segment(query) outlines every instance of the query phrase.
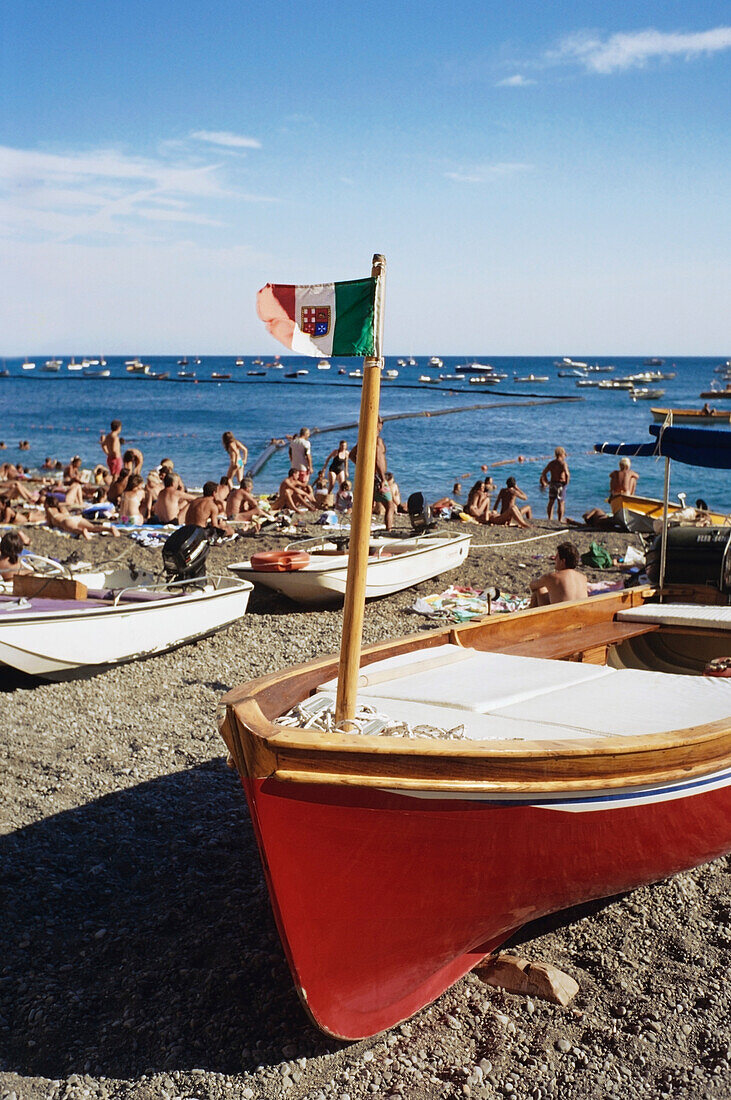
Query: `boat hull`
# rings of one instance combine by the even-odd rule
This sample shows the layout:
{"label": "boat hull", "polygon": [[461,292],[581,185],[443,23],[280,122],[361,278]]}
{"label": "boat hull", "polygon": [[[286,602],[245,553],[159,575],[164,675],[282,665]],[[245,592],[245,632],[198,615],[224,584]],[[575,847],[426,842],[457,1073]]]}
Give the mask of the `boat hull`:
{"label": "boat hull", "polygon": [[177,598],[146,603],[110,605],[91,609],[66,605],[56,610],[50,608],[59,601],[45,600],[37,601],[41,609],[28,613],[15,613],[4,609],[0,623],[0,664],[47,680],[62,680],[95,674],[114,665],[153,656],[213,633],[232,623],[245,613],[251,589],[250,585],[243,584],[210,592],[189,593]]}
{"label": "boat hull", "polygon": [[693,789],[684,796],[624,799],[616,792],[608,799],[539,805],[476,801],[474,797],[411,797],[383,790],[289,784],[270,778],[244,781],[279,930],[299,996],[315,1023],[326,1032],[344,1039],[362,1039],[398,1023],[434,999],[524,923],[576,904],[622,892],[710,860],[727,850],[731,833],[731,805],[727,788]]}
{"label": "boat hull", "polygon": [[[452,537],[440,545],[429,545],[430,539],[425,537],[421,548],[391,557],[371,558],[367,567],[365,598],[372,599],[391,594],[432,578],[457,567],[465,560],[469,552],[471,535]],[[234,563],[228,567],[237,576],[279,592],[295,602],[312,606],[341,602],[344,598],[347,576],[347,553],[326,564],[318,563],[314,555],[309,565],[291,572],[263,572],[255,570],[247,563]],[[293,544],[288,549],[296,549],[298,544]]]}
{"label": "boat hull", "polygon": [[[634,533],[656,533],[656,524],[662,521],[664,512],[664,504],[662,500],[622,494],[616,494],[609,499],[612,513],[625,529]],[[729,521],[727,515],[706,511],[705,516],[712,526],[727,526]],[[679,505],[668,503],[668,515],[673,516],[683,510]]]}

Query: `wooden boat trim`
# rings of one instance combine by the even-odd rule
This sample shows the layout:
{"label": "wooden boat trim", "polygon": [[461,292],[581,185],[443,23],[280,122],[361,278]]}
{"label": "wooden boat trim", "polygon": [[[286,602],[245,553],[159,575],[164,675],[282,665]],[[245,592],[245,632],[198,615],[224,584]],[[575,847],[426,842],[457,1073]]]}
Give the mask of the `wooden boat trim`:
{"label": "wooden boat trim", "polygon": [[[711,774],[731,762],[731,721],[724,719],[679,730],[633,737],[613,735],[554,741],[453,741],[362,736],[283,727],[271,722],[337,672],[337,657],[327,657],[297,668],[276,672],[229,693],[223,701],[228,707],[220,730],[242,776],[253,778],[275,777],[285,783],[307,783],[466,793],[526,794],[583,791],[665,784]],[[428,636],[413,636],[371,646],[363,652],[363,665],[416,648],[427,649],[447,643],[466,645],[473,636],[483,650],[502,650],[511,639],[575,638],[575,652],[581,653],[582,625],[590,621],[611,625],[615,611],[643,603],[654,590],[641,588],[547,609],[537,609],[435,632]]]}

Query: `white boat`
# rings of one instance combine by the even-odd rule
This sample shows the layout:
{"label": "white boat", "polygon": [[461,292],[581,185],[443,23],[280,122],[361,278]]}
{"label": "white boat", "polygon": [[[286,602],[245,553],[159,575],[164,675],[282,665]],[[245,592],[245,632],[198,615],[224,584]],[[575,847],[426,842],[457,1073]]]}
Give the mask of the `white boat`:
{"label": "white boat", "polygon": [[501,377],[491,373],[486,375],[473,375],[468,380],[470,384],[493,385],[499,384]]}
{"label": "white boat", "polygon": [[125,363],[126,372],[146,375],[150,373],[150,365],[144,363],[138,359],[134,359]]}
{"label": "white boat", "polygon": [[[153,585],[160,579],[151,572],[135,567],[132,563],[125,565],[118,559],[112,559],[106,562],[94,563],[82,560],[71,563],[62,562],[26,551],[22,556],[23,567],[32,569],[34,576],[48,580],[65,579],[80,581],[88,589],[111,589],[118,590],[132,586]],[[0,580],[0,593],[7,594],[13,592],[13,580]]]}
{"label": "white boat", "polygon": [[22,364],[22,369],[27,371],[34,370],[36,366],[35,362],[31,362],[26,359]]}
{"label": "white boat", "polygon": [[441,380],[439,378],[435,378],[429,375],[420,375],[418,379],[419,382],[423,383],[436,384]]}
{"label": "white boat", "polygon": [[[337,539],[330,534],[290,544],[279,556],[280,564],[292,566],[290,571],[277,569],[277,555],[254,555],[252,560],[233,563],[227,567],[237,576],[279,592],[298,603],[317,605],[341,601],[345,592],[348,561],[347,538]],[[406,538],[371,537],[367,570],[365,597],[370,599],[396,592],[458,567],[467,558],[471,540],[471,534],[434,532]]]}
{"label": "white boat", "polygon": [[398,370],[394,369],[390,369],[385,371],[385,377],[388,379],[393,379],[398,378],[399,374]]}
{"label": "white boat", "polygon": [[583,361],[576,361],[568,357],[563,357],[560,365],[564,365],[570,367],[585,370],[588,368],[588,363]]}
{"label": "white boat", "polygon": [[417,361],[413,356],[409,356],[407,360],[407,365],[412,366],[416,366],[418,365]]}
{"label": "white boat", "polygon": [[43,364],[42,370],[46,372],[59,372],[62,365],[62,361],[55,358],[48,360]]}
{"label": "white boat", "polygon": [[640,400],[653,400],[661,398],[665,393],[664,389],[644,387],[636,387],[629,391],[629,396],[633,401]]}
{"label": "white boat", "polygon": [[549,376],[540,376],[532,374],[524,376],[519,376],[515,375],[513,381],[516,383],[544,383],[549,381]]}
{"label": "white boat", "polygon": [[0,595],[0,664],[43,679],[58,680],[95,674],[115,665],[152,656],[208,635],[232,623],[246,611],[252,584],[234,577],[202,577],[193,588],[190,582],[168,582],[158,585],[128,587],[117,591],[89,589],[76,580],[54,580],[68,595],[57,598],[20,594],[27,586],[24,582],[39,579],[16,577],[14,595]]}
{"label": "white boat", "polygon": [[72,357],[67,366],[68,371],[81,371],[83,368],[83,364],[75,362],[75,357]]}
{"label": "white boat", "polygon": [[317,369],[323,371],[330,370],[331,365],[327,359],[321,359],[317,364]]}
{"label": "white boat", "polygon": [[363,376],[361,369],[357,369],[349,372],[348,371],[349,377],[354,378],[362,378]]}
{"label": "white boat", "polygon": [[442,359],[436,356],[434,356],[429,359],[428,364],[429,367],[433,367],[440,368],[444,365]]}

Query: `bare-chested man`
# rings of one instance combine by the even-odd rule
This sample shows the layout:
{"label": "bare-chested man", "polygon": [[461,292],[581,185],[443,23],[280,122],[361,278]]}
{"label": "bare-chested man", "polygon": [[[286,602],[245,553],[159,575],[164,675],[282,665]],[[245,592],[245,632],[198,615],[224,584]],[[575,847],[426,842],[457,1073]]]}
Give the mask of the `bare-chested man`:
{"label": "bare-chested man", "polygon": [[273,509],[284,509],[299,512],[316,511],[317,507],[313,491],[310,486],[299,479],[299,471],[291,468],[286,478],[281,482],[278,494],[272,505]]}
{"label": "bare-chested man", "polygon": [[[384,422],[380,415],[377,424],[378,435],[376,441],[374,482],[373,499],[374,503],[383,505],[385,513],[384,517],[385,527],[388,532],[392,531],[396,507],[386,478],[387,473],[386,446],[381,434]],[[350,453],[350,458],[355,464],[357,460],[358,442]]]}
{"label": "bare-chested man", "polygon": [[214,482],[209,481],[204,484],[203,491],[203,496],[194,498],[187,507],[186,518],[186,524],[202,527],[212,527],[228,535],[233,535],[233,531],[225,522],[225,506],[221,486]]}
{"label": "bare-chested man", "polygon": [[564,448],[560,446],[555,448],[554,457],[546,466],[540,476],[540,485],[542,489],[548,488],[547,518],[551,521],[554,504],[557,504],[557,517],[559,522],[563,522],[565,511],[565,504],[566,490],[570,480],[570,474],[566,459],[566,453]]}
{"label": "bare-chested man", "polygon": [[253,494],[253,480],[249,477],[244,477],[242,484],[239,488],[231,491],[227,497],[226,506],[227,518],[247,521],[252,520],[256,517],[263,517],[267,514],[262,510]]}
{"label": "bare-chested man", "polygon": [[572,542],[563,542],[557,547],[555,555],[555,571],[546,574],[530,582],[531,596],[530,606],[534,607],[587,598],[588,590],[586,576],[577,569],[580,562],[580,555]]}
{"label": "bare-chested man", "polygon": [[169,472],[163,479],[163,488],[155,500],[153,510],[153,518],[162,524],[179,523],[185,523],[187,510],[190,502],[195,499],[195,494],[188,493],[179,488],[177,476]]}
{"label": "bare-chested man", "polygon": [[47,496],[44,503],[46,522],[50,527],[72,534],[77,534],[86,540],[90,540],[91,534],[110,534],[114,537],[120,537],[120,531],[108,524],[95,523],[81,516],[72,516],[66,510],[65,505],[58,503],[54,498]]}
{"label": "bare-chested man", "polygon": [[627,495],[634,495],[639,477],[637,473],[631,469],[631,462],[628,457],[624,456],[619,459],[619,468],[610,473],[610,497],[620,494]]}
{"label": "bare-chested man", "polygon": [[102,449],[106,456],[107,465],[113,478],[118,477],[122,467],[122,460],[120,434],[122,425],[120,420],[115,419],[111,422],[109,434],[100,433],[100,444]]}

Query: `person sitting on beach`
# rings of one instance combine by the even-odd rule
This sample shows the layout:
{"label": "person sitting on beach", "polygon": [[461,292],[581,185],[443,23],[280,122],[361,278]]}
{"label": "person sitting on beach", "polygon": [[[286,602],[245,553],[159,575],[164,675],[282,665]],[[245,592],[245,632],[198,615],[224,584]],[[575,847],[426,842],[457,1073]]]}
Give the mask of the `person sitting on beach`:
{"label": "person sitting on beach", "polygon": [[527,500],[527,495],[517,486],[515,478],[511,476],[507,479],[505,488],[501,489],[496,500],[496,509],[500,510],[491,514],[487,522],[492,525],[510,525],[514,523],[518,526],[525,528],[529,527],[532,519],[532,510],[530,505],[520,506],[516,501]]}
{"label": "person sitting on beach", "polygon": [[478,523],[487,524],[490,513],[490,499],[484,487],[484,480],[481,479],[474,483],[469,492],[466,504],[465,503],[464,512]]}
{"label": "person sitting on beach", "polygon": [[105,466],[101,464],[96,464],[92,473],[92,483],[95,485],[106,489],[111,483],[112,479],[110,474]]}
{"label": "person sitting on beach", "polygon": [[66,486],[65,504],[70,508],[83,508],[85,504],[82,484],[80,480],[74,479]]}
{"label": "person sitting on beach", "polygon": [[291,468],[286,478],[281,482],[277,496],[271,505],[275,509],[284,509],[299,512],[304,512],[316,509],[314,495],[308,484],[306,487],[299,478],[297,469]]}
{"label": "person sitting on beach", "polygon": [[328,481],[328,492],[331,494],[336,484],[341,485],[348,477],[348,468],[349,452],[346,440],[341,440],[337,448],[331,451],[323,463],[322,472],[324,472],[329,462]]}
{"label": "person sitting on beach", "polygon": [[119,501],[127,486],[127,483],[133,472],[130,465],[123,465],[120,470],[119,473],[108,487],[107,492],[107,500],[117,507]]}
{"label": "person sitting on beach", "polygon": [[227,518],[242,521],[253,521],[260,518],[265,518],[267,513],[261,509],[257,500],[253,494],[253,481],[251,477],[244,477],[242,486],[231,491],[226,499],[226,512]]}
{"label": "person sitting on beach", "polygon": [[177,485],[177,475],[168,472],[163,481],[163,488],[156,498],[153,508],[152,516],[153,520],[163,525],[172,524],[181,524],[186,522],[186,514],[190,501],[195,500],[195,495],[182,491]]}
{"label": "person sitting on beach", "polygon": [[203,485],[203,495],[192,500],[188,506],[185,522],[190,525],[202,527],[211,527],[229,536],[234,534],[233,530],[225,522],[225,504],[221,498],[220,486],[211,480]]}
{"label": "person sitting on beach", "polygon": [[63,471],[63,482],[77,482],[81,483],[82,477],[81,457],[75,454]]}
{"label": "person sitting on beach", "polygon": [[243,483],[244,473],[248,457],[248,448],[234,436],[231,431],[225,431],[222,436],[222,444],[229,457],[229,466],[225,477],[230,486],[233,486],[233,479],[237,476],[240,487]]}
{"label": "person sitting on beach", "polygon": [[619,494],[628,495],[634,495],[639,477],[637,473],[631,469],[631,462],[628,457],[624,456],[619,459],[619,468],[611,472],[609,476],[610,484],[609,496],[611,497]]}
{"label": "person sitting on beach", "polygon": [[555,450],[553,459],[546,465],[541,474],[539,483],[542,490],[548,487],[548,495],[547,516],[550,521],[552,517],[554,504],[557,504],[557,517],[559,522],[563,522],[565,511],[566,490],[570,480],[570,474],[566,459],[566,450],[559,445]]}
{"label": "person sitting on beach", "polygon": [[387,471],[386,476],[386,484],[391,493],[392,499],[397,513],[404,514],[408,513],[407,506],[403,505],[399,487],[392,472]]}
{"label": "person sitting on beach", "polygon": [[[316,480],[314,488],[314,494],[316,506],[319,510],[327,510],[333,506],[333,498],[330,487],[328,485],[328,480],[322,471]],[[340,488],[340,482],[337,487]]]}
{"label": "person sitting on beach", "polygon": [[100,444],[102,449],[106,456],[107,465],[113,478],[118,477],[123,465],[122,460],[120,434],[122,425],[120,420],[116,419],[111,422],[109,434],[100,433]]}
{"label": "person sitting on beach", "polygon": [[531,598],[530,606],[535,607],[567,601],[585,599],[588,595],[587,577],[577,569],[580,562],[580,554],[572,542],[563,542],[557,547],[554,559],[556,569],[530,582]]}
{"label": "person sitting on beach", "polygon": [[334,504],[334,509],[338,512],[344,514],[348,514],[352,511],[353,503],[352,486],[350,481],[346,479],[339,487],[335,495]]}
{"label": "person sitting on beach", "polygon": [[51,496],[47,494],[44,503],[46,523],[50,527],[72,534],[80,536],[86,540],[90,540],[91,534],[110,534],[114,537],[120,537],[119,531],[108,524],[95,523],[81,516],[72,516],[67,511],[65,505],[59,503]]}
{"label": "person sitting on beach", "polygon": [[145,521],[142,510],[145,493],[145,484],[140,474],[132,473],[128,478],[124,492],[120,496],[118,507],[121,522],[139,526],[143,525]]}
{"label": "person sitting on beach", "polygon": [[45,461],[41,467],[42,470],[47,470],[51,471],[56,469],[56,460],[50,457],[46,457]]}
{"label": "person sitting on beach", "polygon": [[12,531],[6,533],[0,541],[0,579],[9,580],[17,574],[32,572],[24,566],[20,560],[23,549],[31,544],[28,538],[22,531]]}
{"label": "person sitting on beach", "polygon": [[143,514],[149,518],[153,515],[154,507],[156,501],[163,487],[163,482],[157,470],[153,469],[148,473],[145,485],[145,491],[142,509]]}

